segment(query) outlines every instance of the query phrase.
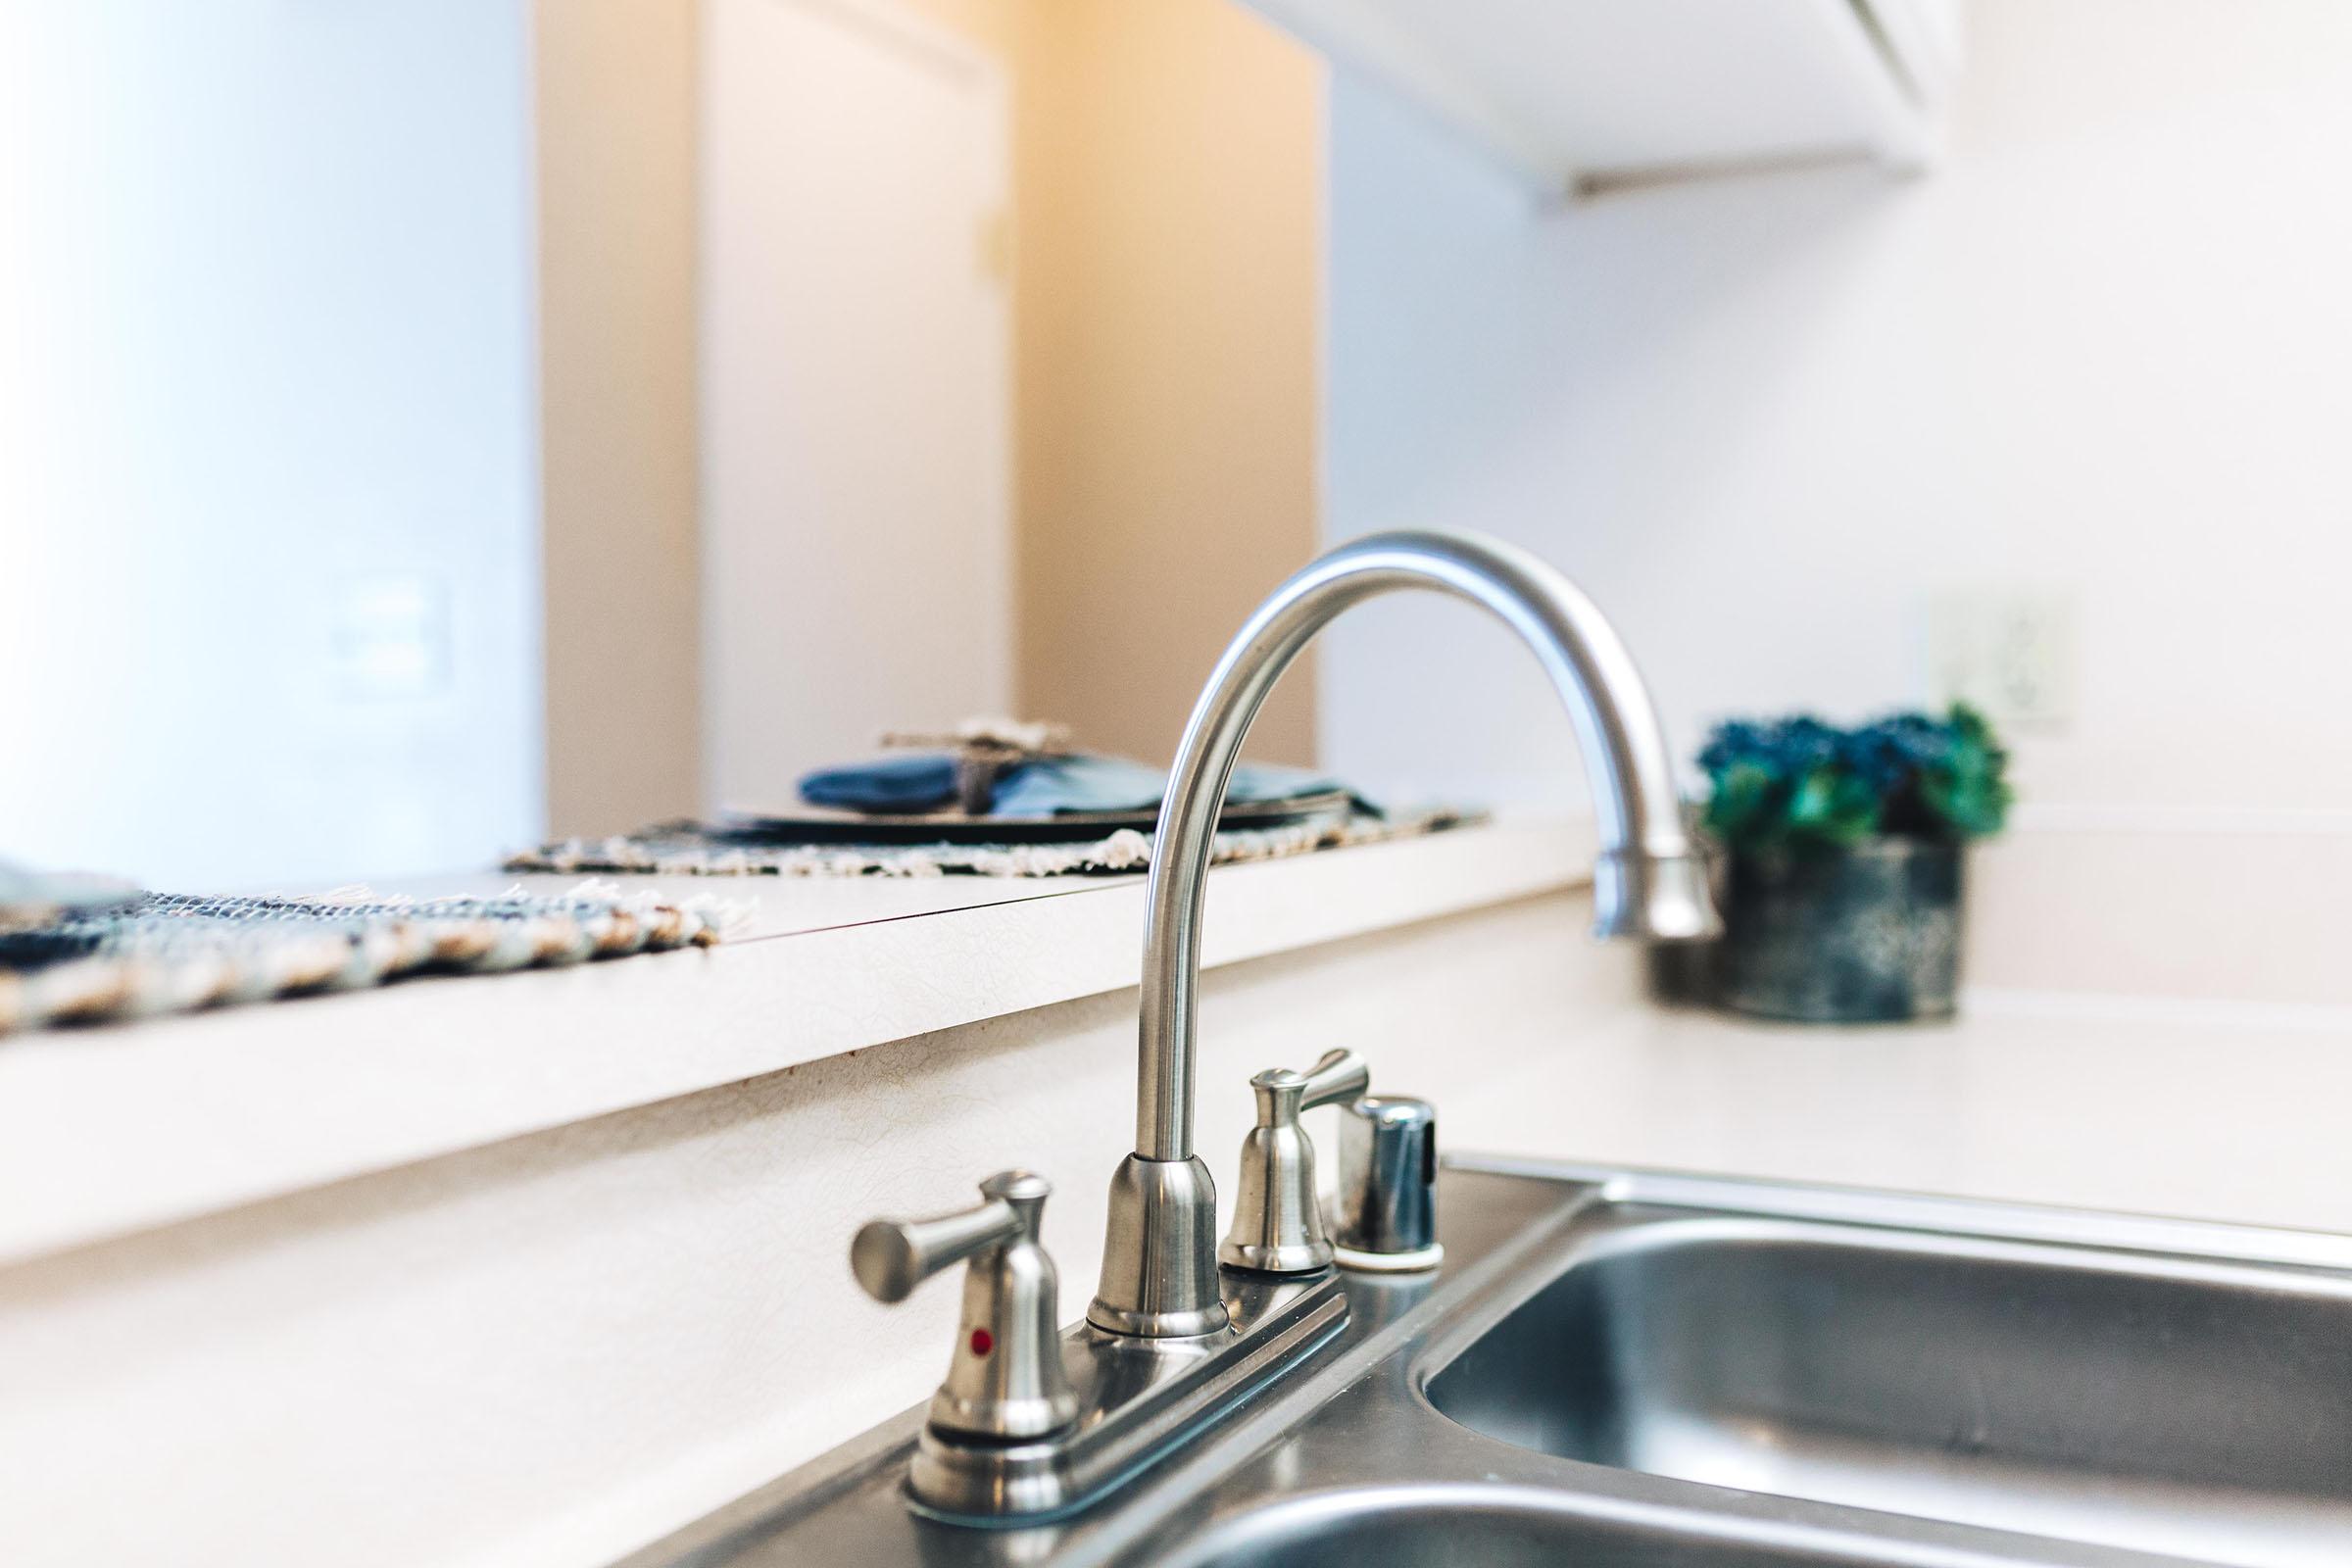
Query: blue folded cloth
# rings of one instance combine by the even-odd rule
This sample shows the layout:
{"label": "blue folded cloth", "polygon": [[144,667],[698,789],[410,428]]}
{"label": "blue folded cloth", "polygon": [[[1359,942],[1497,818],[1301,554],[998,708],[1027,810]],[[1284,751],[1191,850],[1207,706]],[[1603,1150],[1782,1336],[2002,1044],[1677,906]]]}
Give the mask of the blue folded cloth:
{"label": "blue folded cloth", "polygon": [[[1080,812],[1144,811],[1157,809],[1165,786],[1166,772],[1125,759],[1075,754],[1010,764],[997,777],[991,814],[1029,817]],[[951,754],[909,754],[813,771],[800,780],[800,793],[810,805],[874,813],[903,813],[951,808],[956,801],[956,760]],[[1229,803],[1272,804],[1345,789],[1339,780],[1311,769],[1245,761],[1236,767],[1226,796]]]}
{"label": "blue folded cloth", "polygon": [[813,806],[869,812],[904,813],[943,808],[954,804],[956,797],[956,761],[951,755],[902,754],[861,763],[820,769],[805,775],[798,786],[803,799]]}

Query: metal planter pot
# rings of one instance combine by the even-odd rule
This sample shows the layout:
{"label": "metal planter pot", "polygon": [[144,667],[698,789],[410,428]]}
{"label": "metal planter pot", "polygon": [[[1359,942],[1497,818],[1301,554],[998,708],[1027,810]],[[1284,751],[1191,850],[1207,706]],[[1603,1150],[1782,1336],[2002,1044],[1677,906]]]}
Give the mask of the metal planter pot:
{"label": "metal planter pot", "polygon": [[1740,851],[1730,856],[1724,912],[1726,929],[1717,957],[1721,1004],[1735,1010],[1761,1017],[1820,1022],[1881,1022],[1950,1016],[1956,1008],[1965,849],[1957,842],[1887,837],[1844,850]]}

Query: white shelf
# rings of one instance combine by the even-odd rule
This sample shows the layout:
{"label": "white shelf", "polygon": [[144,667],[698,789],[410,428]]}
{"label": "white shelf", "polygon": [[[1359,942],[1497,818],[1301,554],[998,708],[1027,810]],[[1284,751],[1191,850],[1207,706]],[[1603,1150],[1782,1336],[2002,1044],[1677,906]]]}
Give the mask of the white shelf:
{"label": "white shelf", "polygon": [[1924,170],[1936,153],[1938,108],[1958,64],[1954,0],[1248,0],[1259,11],[1343,66],[1412,100],[1547,190],[1574,190],[1840,158],[1871,159],[1894,172]]}

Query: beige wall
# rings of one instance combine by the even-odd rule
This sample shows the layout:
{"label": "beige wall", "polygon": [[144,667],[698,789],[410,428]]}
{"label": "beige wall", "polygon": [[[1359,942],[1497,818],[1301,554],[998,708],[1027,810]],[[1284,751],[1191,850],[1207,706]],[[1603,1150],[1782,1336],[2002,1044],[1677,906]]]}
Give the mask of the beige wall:
{"label": "beige wall", "polygon": [[702,806],[694,280],[697,95],[695,0],[552,0],[536,8],[534,51],[538,111],[547,801],[552,833],[614,832]]}
{"label": "beige wall", "polygon": [[1008,65],[1018,42],[1020,14],[1029,0],[897,0],[906,10],[956,34]]}
{"label": "beige wall", "polygon": [[[1015,692],[1022,712],[1073,723],[1083,744],[1163,760],[1223,641],[1268,588],[1316,550],[1323,70],[1315,59],[1229,0],[897,0],[1006,62],[1014,92]],[[555,834],[612,831],[703,807],[695,368],[696,0],[564,0],[540,6],[537,24],[549,823]],[[1267,704],[1251,751],[1275,760],[1315,760],[1313,671],[1304,662]]]}
{"label": "beige wall", "polygon": [[[1319,534],[1317,483],[1323,69],[1316,59],[1228,0],[1031,0],[1023,7],[1015,92],[1017,689],[1024,711],[1072,722],[1084,744],[1164,760],[1223,642],[1270,587],[1313,554]],[[1274,695],[1256,726],[1254,752],[1273,760],[1312,761],[1315,751],[1312,671],[1302,663]]]}

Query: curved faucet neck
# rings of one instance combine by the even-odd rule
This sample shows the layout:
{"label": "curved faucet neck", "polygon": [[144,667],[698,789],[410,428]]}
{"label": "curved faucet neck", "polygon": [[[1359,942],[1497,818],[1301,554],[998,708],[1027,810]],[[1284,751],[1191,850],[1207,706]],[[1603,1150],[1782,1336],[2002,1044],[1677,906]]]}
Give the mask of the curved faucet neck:
{"label": "curved faucet neck", "polygon": [[1596,607],[1560,572],[1519,548],[1478,536],[1401,532],[1369,536],[1335,549],[1287,580],[1247,622],[1223,655],[1187,723],[1159,814],[1150,875],[1142,974],[1136,1152],[1148,1160],[1185,1160],[1193,1154],[1196,1018],[1202,901],[1215,829],[1227,785],[1251,722],[1281,674],[1322,627],[1360,601],[1401,589],[1431,589],[1478,604],[1506,624],[1537,656],[1574,722],[1591,780],[1601,857],[1594,880],[1598,933],[1686,939],[1709,933],[1714,917],[1682,826],[1669,755],[1650,698],[1628,650]]}

